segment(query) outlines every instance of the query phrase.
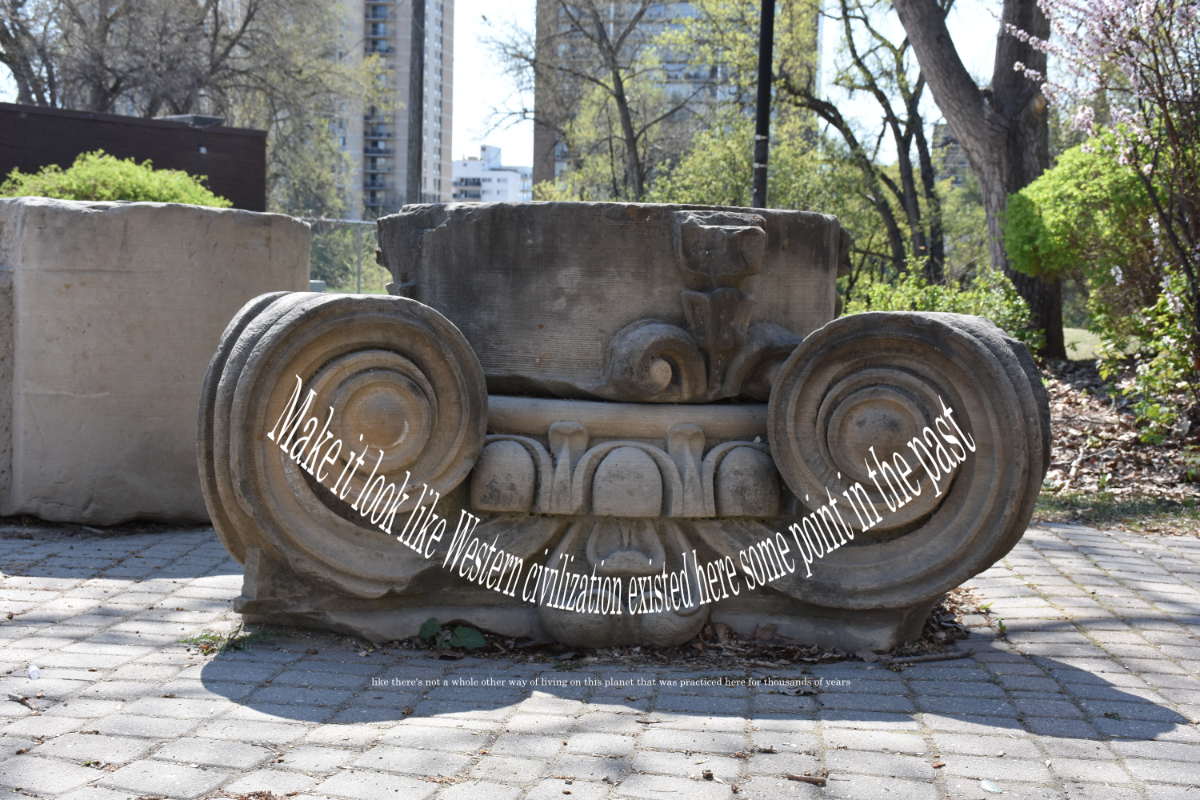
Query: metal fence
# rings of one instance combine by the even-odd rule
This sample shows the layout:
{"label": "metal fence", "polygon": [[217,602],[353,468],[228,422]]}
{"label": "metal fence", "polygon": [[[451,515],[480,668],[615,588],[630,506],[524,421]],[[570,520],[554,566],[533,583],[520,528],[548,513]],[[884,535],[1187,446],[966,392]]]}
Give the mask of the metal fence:
{"label": "metal fence", "polygon": [[387,270],[376,263],[377,230],[375,221],[365,221],[321,218],[299,218],[310,224],[312,232],[310,279],[324,281],[328,292],[386,294],[386,286],[392,279]]}

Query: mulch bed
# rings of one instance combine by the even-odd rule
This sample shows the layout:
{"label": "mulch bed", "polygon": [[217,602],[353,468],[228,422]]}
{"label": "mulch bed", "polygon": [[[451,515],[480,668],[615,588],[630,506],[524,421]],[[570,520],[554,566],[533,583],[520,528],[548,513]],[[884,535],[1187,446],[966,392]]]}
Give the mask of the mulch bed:
{"label": "mulch bed", "polygon": [[1050,398],[1053,438],[1051,467],[1046,477],[1046,491],[1063,494],[1107,492],[1115,497],[1141,496],[1185,501],[1200,499],[1200,485],[1189,478],[1188,471],[1200,469],[1200,452],[1196,451],[1197,436],[1183,439],[1175,438],[1158,445],[1143,443],[1128,399],[1111,394],[1092,361],[1048,361],[1043,364],[1042,372]]}
{"label": "mulch bed", "polygon": [[[706,624],[698,637],[683,645],[663,648],[648,646],[593,649],[573,649],[557,643],[515,639],[485,633],[486,647],[469,652],[471,656],[527,663],[556,663],[563,669],[573,669],[592,664],[648,665],[689,663],[699,669],[746,669],[797,665],[806,666],[853,660],[871,661],[946,654],[951,644],[970,636],[962,617],[984,613],[971,589],[959,587],[942,596],[926,619],[921,638],[880,656],[862,651],[852,654],[836,648],[824,648],[792,641],[776,633],[776,625],[759,626],[752,636],[740,635],[720,622]],[[449,649],[437,650],[418,636],[376,647],[390,655],[394,651],[426,651],[434,658],[460,658],[467,653]]]}

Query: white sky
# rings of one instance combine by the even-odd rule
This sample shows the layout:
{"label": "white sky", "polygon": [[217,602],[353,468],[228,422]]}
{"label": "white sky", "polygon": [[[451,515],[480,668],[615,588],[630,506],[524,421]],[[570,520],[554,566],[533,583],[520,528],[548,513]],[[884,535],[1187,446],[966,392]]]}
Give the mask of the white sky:
{"label": "white sky", "polygon": [[[488,144],[501,147],[504,164],[531,165],[533,149],[533,125],[529,122],[488,133],[490,112],[513,94],[513,87],[496,69],[488,53],[477,42],[485,34],[484,14],[493,23],[515,22],[526,28],[533,28],[535,0],[455,0],[455,62],[453,158],[479,154],[479,145]],[[958,0],[948,20],[948,26],[969,71],[982,83],[991,76],[1001,0]],[[879,108],[871,98],[864,98],[844,102],[843,112],[866,126],[875,126]],[[832,76],[840,32],[830,25],[823,32],[822,75]],[[902,37],[902,28],[893,15],[894,25],[884,30]],[[894,148],[888,148],[880,153],[885,162],[894,158]],[[926,114],[934,114],[931,104]]]}
{"label": "white sky", "polygon": [[[488,144],[502,148],[502,158],[505,164],[529,166],[532,162],[533,126],[529,121],[489,132],[493,108],[503,108],[515,89],[496,68],[489,53],[479,44],[486,31],[484,15],[494,24],[516,23],[530,30],[534,25],[535,0],[455,0],[455,41],[454,116],[452,137],[452,154],[454,159],[479,154],[479,145]],[[991,76],[1000,0],[958,0],[948,22],[951,34],[969,70],[981,81]],[[872,127],[878,115],[873,100],[865,98],[846,103],[844,113]],[[825,77],[832,74],[839,34],[831,25],[824,30],[822,62]],[[15,101],[15,87],[6,69],[0,66],[0,101]],[[894,159],[894,150],[880,155],[886,160]],[[893,30],[901,30],[897,20]]]}

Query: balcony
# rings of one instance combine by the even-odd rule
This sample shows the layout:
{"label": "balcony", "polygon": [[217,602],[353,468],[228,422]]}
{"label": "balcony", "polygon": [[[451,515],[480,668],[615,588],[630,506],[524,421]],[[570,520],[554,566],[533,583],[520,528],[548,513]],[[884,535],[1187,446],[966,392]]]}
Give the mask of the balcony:
{"label": "balcony", "polygon": [[368,156],[385,156],[393,154],[393,148],[378,147],[363,147],[363,155]]}
{"label": "balcony", "polygon": [[455,179],[452,186],[459,187],[477,187],[481,186],[481,178],[463,178]]}

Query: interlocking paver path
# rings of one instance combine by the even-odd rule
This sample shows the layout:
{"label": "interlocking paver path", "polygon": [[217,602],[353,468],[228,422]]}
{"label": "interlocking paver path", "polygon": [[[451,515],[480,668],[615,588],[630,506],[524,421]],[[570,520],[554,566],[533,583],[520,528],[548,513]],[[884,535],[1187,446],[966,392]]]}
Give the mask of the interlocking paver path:
{"label": "interlocking paver path", "polygon": [[[858,662],[810,668],[823,683],[816,695],[792,694],[776,686],[685,685],[687,679],[731,676],[731,671],[665,664],[648,668],[584,661],[575,669],[472,658],[442,662],[408,651],[362,655],[358,647],[288,640],[215,657],[198,656],[178,640],[237,624],[229,605],[240,589],[240,572],[210,531],[90,538],[0,539],[0,682],[0,798],[36,796],[71,798],[198,797],[220,790],[232,796],[265,790],[296,797],[508,800],[512,798],[695,800],[746,798],[993,798],[984,780],[1019,798],[1200,798],[1200,538],[1139,536],[1064,525],[1034,528],[1005,560],[971,583],[1005,622],[1006,638],[977,618],[975,635],[956,646],[977,650],[971,658],[912,666],[901,672]],[[801,666],[755,667],[752,677],[802,677]],[[830,772],[825,788],[788,780],[785,775]],[[26,677],[30,663],[41,668],[39,680]]]}

